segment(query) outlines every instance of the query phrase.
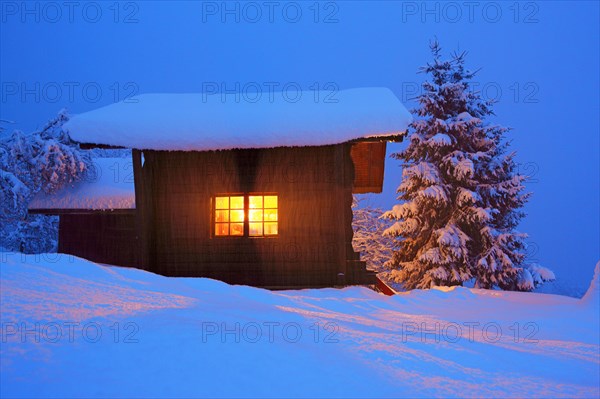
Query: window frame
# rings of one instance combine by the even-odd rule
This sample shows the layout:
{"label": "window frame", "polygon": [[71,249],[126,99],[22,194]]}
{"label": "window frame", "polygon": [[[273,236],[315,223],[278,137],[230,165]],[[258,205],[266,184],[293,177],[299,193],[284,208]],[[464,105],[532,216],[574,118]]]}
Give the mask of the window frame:
{"label": "window frame", "polygon": [[[277,239],[281,234],[281,228],[280,201],[281,197],[279,193],[273,192],[248,192],[244,193],[240,192],[233,192],[229,193],[223,192],[219,192],[211,195],[210,206],[210,239]],[[265,235],[259,235],[251,236],[249,230],[250,225],[249,216],[249,200],[250,196],[276,196],[277,198],[277,225],[277,234]],[[234,197],[236,196],[242,196],[244,199],[244,208],[243,235],[216,235],[216,197]],[[266,208],[270,210],[274,208]],[[263,209],[265,209],[263,203]],[[264,224],[264,219],[262,223]]]}

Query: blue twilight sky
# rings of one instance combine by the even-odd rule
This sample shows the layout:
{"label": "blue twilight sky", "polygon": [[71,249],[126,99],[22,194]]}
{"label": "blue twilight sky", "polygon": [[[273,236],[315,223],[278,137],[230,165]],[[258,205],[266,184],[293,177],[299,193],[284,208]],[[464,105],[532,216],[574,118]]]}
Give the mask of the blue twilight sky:
{"label": "blue twilight sky", "polygon": [[[556,272],[559,282],[548,288],[561,293],[581,294],[586,288],[599,256],[599,108],[599,2],[362,2],[358,1],[320,2],[159,2],[36,2],[4,1],[0,3],[0,79],[1,83],[0,118],[16,122],[10,126],[31,132],[65,107],[75,113],[91,110],[139,92],[196,92],[215,82],[227,89],[265,87],[273,82],[298,85],[306,90],[333,84],[340,89],[367,86],[388,86],[408,107],[424,76],[416,74],[418,67],[430,59],[427,41],[436,36],[447,52],[458,49],[469,51],[468,65],[481,69],[475,82],[487,98],[497,98],[496,121],[515,129],[509,134],[523,173],[533,175],[528,187],[533,193],[521,231],[529,232],[533,258]],[[394,191],[400,180],[400,170],[395,160],[387,159],[384,194],[373,196],[369,202],[387,208],[395,202]],[[403,148],[398,143],[389,150]]]}

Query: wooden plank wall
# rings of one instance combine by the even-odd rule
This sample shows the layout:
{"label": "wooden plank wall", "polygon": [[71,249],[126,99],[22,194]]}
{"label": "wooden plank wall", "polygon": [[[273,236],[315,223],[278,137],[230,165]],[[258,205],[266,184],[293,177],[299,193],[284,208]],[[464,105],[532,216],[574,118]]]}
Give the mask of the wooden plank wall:
{"label": "wooden plank wall", "polygon": [[356,171],[354,181],[353,193],[381,193],[383,184],[386,150],[386,141],[379,142],[360,142],[352,144],[351,155]]}
{"label": "wooden plank wall", "polygon": [[[194,152],[144,151],[145,164],[141,169],[143,196],[138,206],[140,220],[148,234],[148,265],[150,270],[166,275],[211,277],[232,283],[271,287],[330,286],[337,284],[337,273],[345,271],[345,261],[351,257],[351,236],[353,166],[350,155],[350,143],[333,146]],[[276,193],[279,198],[279,236],[270,238],[215,238],[211,236],[211,199],[215,194],[240,193]]]}
{"label": "wooden plank wall", "polygon": [[59,237],[58,252],[82,257],[95,262],[121,266],[139,267],[135,226],[135,215],[133,211],[129,213],[117,213],[113,214],[109,212],[104,213],[80,214],[64,214],[60,216],[59,225]]}

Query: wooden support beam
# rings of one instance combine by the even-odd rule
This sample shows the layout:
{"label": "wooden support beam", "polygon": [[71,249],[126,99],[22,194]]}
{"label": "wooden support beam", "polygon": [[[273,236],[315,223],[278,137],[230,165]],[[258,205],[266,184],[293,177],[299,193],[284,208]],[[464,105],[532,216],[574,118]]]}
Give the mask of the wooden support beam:
{"label": "wooden support beam", "polygon": [[149,266],[148,257],[148,243],[147,220],[146,215],[147,211],[144,200],[145,196],[143,170],[142,157],[143,155],[141,151],[134,149],[132,152],[132,157],[134,176],[135,195],[136,207],[136,238],[139,245],[139,258],[140,268],[148,270]]}

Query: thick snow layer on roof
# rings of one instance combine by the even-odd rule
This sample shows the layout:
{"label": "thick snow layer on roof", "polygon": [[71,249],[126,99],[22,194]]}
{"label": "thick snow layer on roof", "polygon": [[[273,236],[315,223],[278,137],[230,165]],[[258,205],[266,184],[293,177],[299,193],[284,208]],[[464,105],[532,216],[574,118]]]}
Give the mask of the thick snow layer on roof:
{"label": "thick snow layer on roof", "polygon": [[240,148],[267,148],[285,146],[311,146],[335,144],[366,137],[398,135],[405,132],[412,119],[410,114],[394,94],[388,88],[358,88],[334,92],[328,91],[272,92],[237,94],[146,94],[130,98],[125,101],[74,116],[62,127],[73,139],[80,142],[110,145],[141,149],[198,151]]}
{"label": "thick snow layer on roof", "polygon": [[135,196],[132,167],[132,162],[130,158],[95,158],[93,164],[93,168],[89,177],[70,186],[64,188],[53,194],[39,193],[29,204],[29,210],[50,209],[72,209],[77,210],[81,209],[94,210],[135,209]]}

